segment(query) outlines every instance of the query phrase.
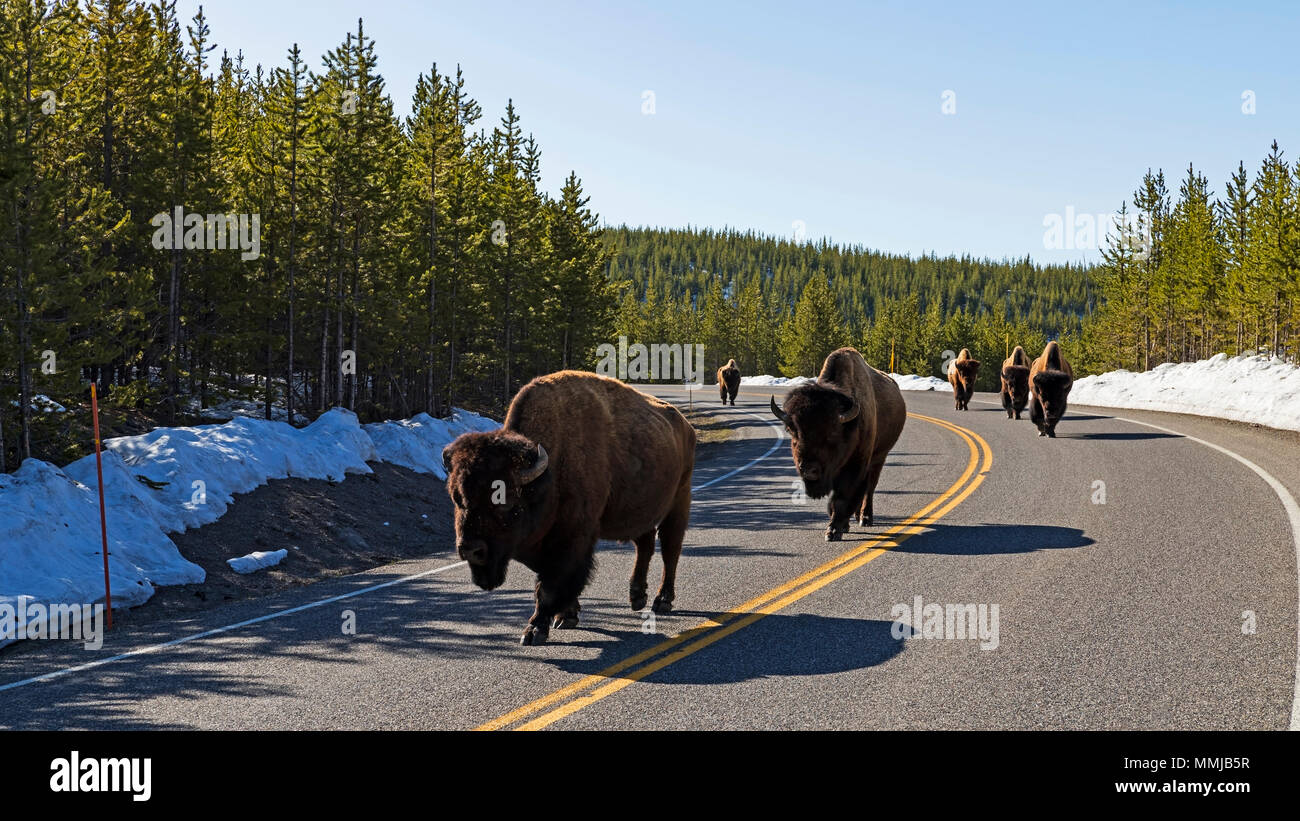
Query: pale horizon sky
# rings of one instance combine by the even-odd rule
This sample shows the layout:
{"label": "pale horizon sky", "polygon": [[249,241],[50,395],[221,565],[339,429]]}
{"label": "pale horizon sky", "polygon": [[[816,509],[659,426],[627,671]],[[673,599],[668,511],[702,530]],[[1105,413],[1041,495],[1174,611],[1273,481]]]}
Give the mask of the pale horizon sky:
{"label": "pale horizon sky", "polygon": [[[930,252],[1053,262],[1097,260],[1096,250],[1043,247],[1048,215],[1113,213],[1130,196],[1147,167],[1164,169],[1172,194],[1190,162],[1208,176],[1216,196],[1240,160],[1253,172],[1275,138],[1290,159],[1300,153],[1300,8],[1282,1],[1237,4],[1097,2],[1067,9],[1035,3],[998,3],[991,10],[965,3],[743,3],[444,2],[321,0],[308,6],[279,0],[203,2],[218,50],[243,51],[249,64],[279,65],[295,41],[313,68],[363,17],[396,110],[406,114],[417,75],[436,61],[444,74],[460,64],[488,129],[499,120],[509,97],[542,149],[543,186],[554,193],[572,168],[582,180],[592,206],[607,224],[728,227],[790,237],[802,223],[806,237],[914,255]],[[177,9],[187,21],[201,3],[181,0]],[[643,113],[645,92],[654,92],[654,114]],[[1243,113],[1249,91],[1255,114]]]}

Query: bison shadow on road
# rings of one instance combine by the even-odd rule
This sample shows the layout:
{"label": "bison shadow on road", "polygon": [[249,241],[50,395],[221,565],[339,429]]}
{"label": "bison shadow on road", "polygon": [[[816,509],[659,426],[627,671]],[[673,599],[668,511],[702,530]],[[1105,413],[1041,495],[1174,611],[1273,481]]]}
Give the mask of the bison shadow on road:
{"label": "bison shadow on road", "polygon": [[1096,544],[1081,529],[1043,525],[992,524],[985,523],[977,525],[929,525],[924,533],[914,536],[891,550],[891,552],[942,555],[974,556],[1029,553],[1044,550],[1079,548]]}
{"label": "bison shadow on road", "polygon": [[[706,651],[685,657],[644,679],[645,683],[706,684],[726,684],[773,677],[822,675],[874,667],[903,652],[904,642],[892,637],[892,621],[839,618],[804,613],[788,615],[771,614],[708,647]],[[667,636],[599,630],[589,631],[606,634],[606,641],[578,641],[579,645],[600,648],[597,657],[585,659],[547,659],[568,674],[594,675],[637,652],[655,646]],[[699,618],[720,618],[721,612],[677,611],[673,617],[687,617],[688,624]]]}

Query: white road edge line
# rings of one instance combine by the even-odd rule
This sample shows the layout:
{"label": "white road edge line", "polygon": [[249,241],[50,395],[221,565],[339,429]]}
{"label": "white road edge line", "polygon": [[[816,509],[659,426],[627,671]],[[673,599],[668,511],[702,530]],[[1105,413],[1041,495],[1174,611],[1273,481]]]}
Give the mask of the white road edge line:
{"label": "white road edge line", "polygon": [[[1300,731],[1300,505],[1284,485],[1260,466],[1233,451],[1208,441],[1165,427],[1125,417],[1110,416],[1116,420],[1147,427],[1184,438],[1215,450],[1239,462],[1255,473],[1269,485],[1281,502],[1290,522],[1297,569],[1297,624],[1296,663],[1293,682],[1293,697],[1289,727],[1289,731]],[[973,400],[982,404],[1001,406],[999,401]],[[1086,407],[1097,407],[1103,410],[1114,410],[1103,406],[1082,405]],[[1205,417],[1210,419],[1218,417]]]}
{"label": "white road edge line", "polygon": [[465,565],[463,560],[322,600],[313,602],[224,626],[102,659],[40,675],[0,686],[0,692],[73,673],[87,670],[128,658],[147,654],[163,649],[231,631],[242,627],[272,620],[350,598]]}
{"label": "white road edge line", "polygon": [[[243,627],[273,620],[452,569],[465,566],[465,561],[459,561],[322,600],[274,612],[253,618],[98,660],[1,685],[0,692],[88,670],[129,658],[148,654],[164,649],[235,630]],[[784,438],[782,429],[754,412],[741,411],[770,425],[776,432],[776,441],[767,452],[739,468],[692,488],[692,493],[708,487],[749,469],[775,452]]]}
{"label": "white road edge line", "polygon": [[1123,417],[1115,416],[1117,420],[1143,426],[1182,437],[1217,451],[1239,462],[1254,472],[1272,488],[1286,511],[1291,527],[1297,565],[1297,654],[1294,674],[1293,697],[1289,730],[1300,731],[1300,505],[1284,485],[1261,467],[1244,457],[1228,449],[1208,441],[1157,425]]}

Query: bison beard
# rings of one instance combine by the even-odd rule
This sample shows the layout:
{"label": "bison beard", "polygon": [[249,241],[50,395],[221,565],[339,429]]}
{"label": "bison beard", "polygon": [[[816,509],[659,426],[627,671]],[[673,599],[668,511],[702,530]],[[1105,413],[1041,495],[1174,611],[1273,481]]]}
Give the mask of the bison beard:
{"label": "bison beard", "polygon": [[963,348],[956,360],[952,362],[949,371],[949,381],[952,386],[955,400],[956,410],[968,410],[968,404],[973,395],[976,376],[979,368],[980,362],[971,357],[968,349]]}
{"label": "bison beard", "polygon": [[474,582],[488,591],[503,584],[511,558],[537,572],[535,611],[520,641],[526,645],[544,643],[551,627],[576,627],[580,608],[578,598],[593,573],[597,539],[634,540],[637,555],[628,592],[632,608],[640,611],[647,602],[647,574],[658,531],[664,569],[662,584],[653,605],[656,613],[672,610],[676,569],[689,516],[695,440],[694,430],[674,406],[636,391],[618,381],[586,372],[565,371],[534,379],[515,396],[501,431],[463,434],[444,450],[448,491],[454,503],[457,552],[469,565]]}
{"label": "bison beard", "polygon": [[794,463],[804,483],[805,492],[814,499],[829,495],[828,507],[829,524],[825,533],[826,541],[837,541],[848,530],[850,517],[855,515],[864,526],[874,523],[873,496],[888,453],[899,438],[906,418],[906,407],[896,383],[889,376],[867,365],[859,352],[851,348],[841,348],[827,357],[817,381],[791,390],[782,409],[771,399],[771,412],[784,423],[791,436]]}
{"label": "bison beard", "polygon": [[741,375],[734,359],[730,359],[727,364],[717,371],[717,378],[720,391],[721,401],[725,405],[730,397],[730,404],[734,406],[740,383]]}
{"label": "bison beard", "polygon": [[1067,400],[1073,381],[1072,369],[1061,353],[1057,342],[1053,341],[1048,343],[1040,357],[1033,362],[1029,377],[1033,392],[1030,402],[1031,419],[1039,430],[1039,436],[1055,437],[1056,426],[1067,410]]}
{"label": "bison beard", "polygon": [[1000,394],[1002,405],[1009,419],[1019,420],[1024,409],[1029,403],[1029,385],[1030,361],[1021,346],[1017,346],[1003,363],[1001,374],[1001,387]]}

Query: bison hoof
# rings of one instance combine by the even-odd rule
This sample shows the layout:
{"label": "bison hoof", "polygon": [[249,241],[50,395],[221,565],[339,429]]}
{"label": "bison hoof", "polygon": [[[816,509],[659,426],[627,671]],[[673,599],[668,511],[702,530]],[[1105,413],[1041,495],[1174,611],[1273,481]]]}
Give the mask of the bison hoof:
{"label": "bison hoof", "polygon": [[671,612],[673,608],[672,600],[661,595],[656,597],[652,606],[653,612],[657,614],[663,614]]}
{"label": "bison hoof", "polygon": [[639,611],[645,608],[648,598],[647,589],[632,587],[629,593],[629,600],[631,607],[634,611]]}
{"label": "bison hoof", "polygon": [[526,646],[541,645],[547,640],[549,633],[549,629],[544,627],[533,625],[529,625],[521,637],[521,645]]}
{"label": "bison hoof", "polygon": [[840,541],[843,531],[832,527],[827,529],[825,536],[825,540],[829,542],[834,541]]}
{"label": "bison hoof", "polygon": [[553,621],[552,627],[558,629],[570,629],[575,627],[579,624],[579,619],[577,615],[556,615]]}
{"label": "bison hoof", "polygon": [[1038,435],[1040,437],[1044,437],[1047,435],[1045,431],[1039,430]]}

